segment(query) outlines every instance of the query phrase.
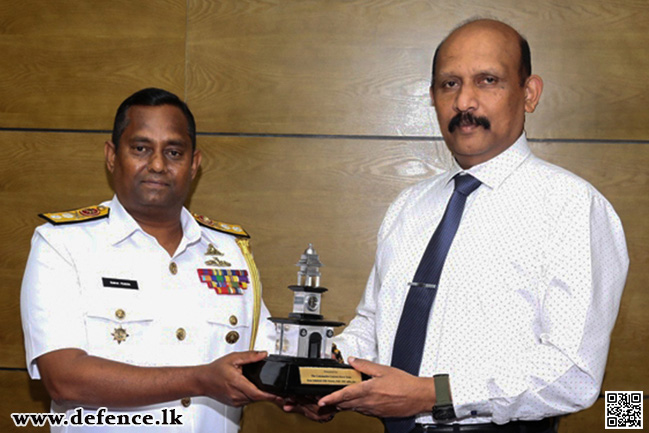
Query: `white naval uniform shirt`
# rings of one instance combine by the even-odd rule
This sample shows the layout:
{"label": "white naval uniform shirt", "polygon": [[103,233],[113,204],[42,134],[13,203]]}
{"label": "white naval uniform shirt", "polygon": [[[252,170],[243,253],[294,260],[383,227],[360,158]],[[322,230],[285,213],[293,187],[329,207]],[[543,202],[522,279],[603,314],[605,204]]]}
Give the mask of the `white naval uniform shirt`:
{"label": "white naval uniform shirt", "polygon": [[[523,134],[509,149],[496,157],[467,171],[483,183],[468,199],[462,219],[444,265],[429,322],[420,373],[424,377],[448,372],[455,412],[460,423],[503,423],[518,419],[539,419],[588,407],[597,399],[603,377],[610,339],[628,269],[628,257],[623,230],[619,219],[609,202],[587,182],[532,155]],[[379,232],[376,259],[356,316],[335,342],[345,357],[352,355],[390,366],[394,339],[409,287],[424,251],[443,214],[454,187],[453,176],[463,170],[456,163],[453,169],[404,190],[388,210]],[[434,423],[430,413],[417,416],[417,423]]]}
{"label": "white naval uniform shirt", "polygon": [[[223,269],[249,270],[234,236],[200,226],[185,208],[181,214],[183,237],[173,257],[157,243],[156,239],[145,233],[114,196],[111,202],[102,203],[110,208],[109,218],[66,225],[46,224],[36,228],[22,286],[21,305],[28,371],[33,379],[41,378],[35,360],[45,353],[64,348],[79,348],[92,355],[139,366],[188,366],[208,363],[231,352],[248,350],[253,319],[253,295],[252,280],[242,295],[218,294],[199,278],[197,269],[219,269],[205,264],[208,245],[212,244],[225,255],[218,257],[232,265]],[[108,410],[113,414],[149,411],[157,419],[161,419],[161,408],[173,408],[182,415],[183,426],[118,428],[121,431],[205,432],[230,433],[237,432],[241,409],[230,407],[206,397],[192,397],[187,408],[177,401],[122,411]],[[260,325],[256,347],[269,350],[274,344],[274,329],[267,325],[268,310],[262,304]],[[139,289],[105,287],[102,278],[136,281]],[[52,428],[56,432],[89,431],[95,432],[112,431],[117,427],[69,427]],[[60,406],[52,402],[52,411],[72,415],[74,407]],[[120,344],[113,335],[119,327],[129,335]],[[236,331],[240,338],[233,344],[226,342],[226,334]],[[178,272],[174,275],[169,269],[174,265]]]}

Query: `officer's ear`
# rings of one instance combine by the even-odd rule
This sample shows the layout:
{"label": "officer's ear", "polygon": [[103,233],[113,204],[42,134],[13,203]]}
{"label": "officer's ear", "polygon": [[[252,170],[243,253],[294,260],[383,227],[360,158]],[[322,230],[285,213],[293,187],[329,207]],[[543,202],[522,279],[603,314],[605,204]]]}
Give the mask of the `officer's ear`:
{"label": "officer's ear", "polygon": [[114,169],[116,153],[116,146],[111,140],[107,140],[105,143],[104,151],[106,164],[107,168],[110,173],[113,173]]}
{"label": "officer's ear", "polygon": [[202,153],[197,149],[193,151],[192,162],[191,178],[192,180],[195,178],[201,163],[202,159]]}

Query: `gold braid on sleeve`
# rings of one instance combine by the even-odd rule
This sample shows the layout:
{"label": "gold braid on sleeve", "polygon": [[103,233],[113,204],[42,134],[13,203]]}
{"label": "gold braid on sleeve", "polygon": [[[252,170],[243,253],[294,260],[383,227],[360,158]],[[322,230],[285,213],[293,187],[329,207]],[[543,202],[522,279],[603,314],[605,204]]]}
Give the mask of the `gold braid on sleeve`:
{"label": "gold braid on sleeve", "polygon": [[237,237],[236,241],[244,256],[250,272],[252,281],[253,297],[254,301],[253,306],[253,319],[249,350],[253,351],[260,321],[261,299],[261,284],[258,271],[251,252],[249,240],[248,238],[241,238]]}

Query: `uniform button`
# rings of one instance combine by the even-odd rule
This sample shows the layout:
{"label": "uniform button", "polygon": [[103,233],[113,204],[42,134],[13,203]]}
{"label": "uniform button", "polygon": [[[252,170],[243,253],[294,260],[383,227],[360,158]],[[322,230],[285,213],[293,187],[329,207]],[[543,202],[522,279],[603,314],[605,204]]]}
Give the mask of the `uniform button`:
{"label": "uniform button", "polygon": [[125,315],[125,311],[122,309],[117,309],[115,312],[115,316],[119,319],[124,319]]}
{"label": "uniform button", "polygon": [[186,336],[186,332],[184,328],[178,328],[176,332],[176,336],[178,340],[182,341],[184,340]]}
{"label": "uniform button", "polygon": [[175,262],[171,262],[169,266],[169,271],[170,269],[171,274],[176,275],[178,270],[178,268]]}
{"label": "uniform button", "polygon": [[237,317],[235,315],[231,315],[229,318],[229,323],[234,326],[235,325],[237,325],[238,321]]}
{"label": "uniform button", "polygon": [[231,331],[226,335],[225,339],[228,344],[233,344],[237,342],[239,338],[239,333],[236,331]]}
{"label": "uniform button", "polygon": [[181,399],[181,403],[183,407],[189,407],[191,403],[191,399],[188,397]]}

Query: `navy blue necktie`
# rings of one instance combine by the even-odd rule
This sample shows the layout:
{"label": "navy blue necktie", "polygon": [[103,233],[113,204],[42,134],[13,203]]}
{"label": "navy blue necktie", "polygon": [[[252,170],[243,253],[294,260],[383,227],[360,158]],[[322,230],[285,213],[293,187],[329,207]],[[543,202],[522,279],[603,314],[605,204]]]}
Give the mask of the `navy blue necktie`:
{"label": "navy blue necktie", "polygon": [[[437,287],[445,260],[461,220],[467,197],[480,186],[481,182],[468,174],[455,176],[455,189],[449,201],[444,214],[438,226],[433,234],[423,255],[409,289],[396,334],[393,348],[391,365],[416,376],[419,372],[431,309],[437,291]],[[385,425],[390,433],[407,433],[415,427],[415,416],[403,418],[385,418]]]}

